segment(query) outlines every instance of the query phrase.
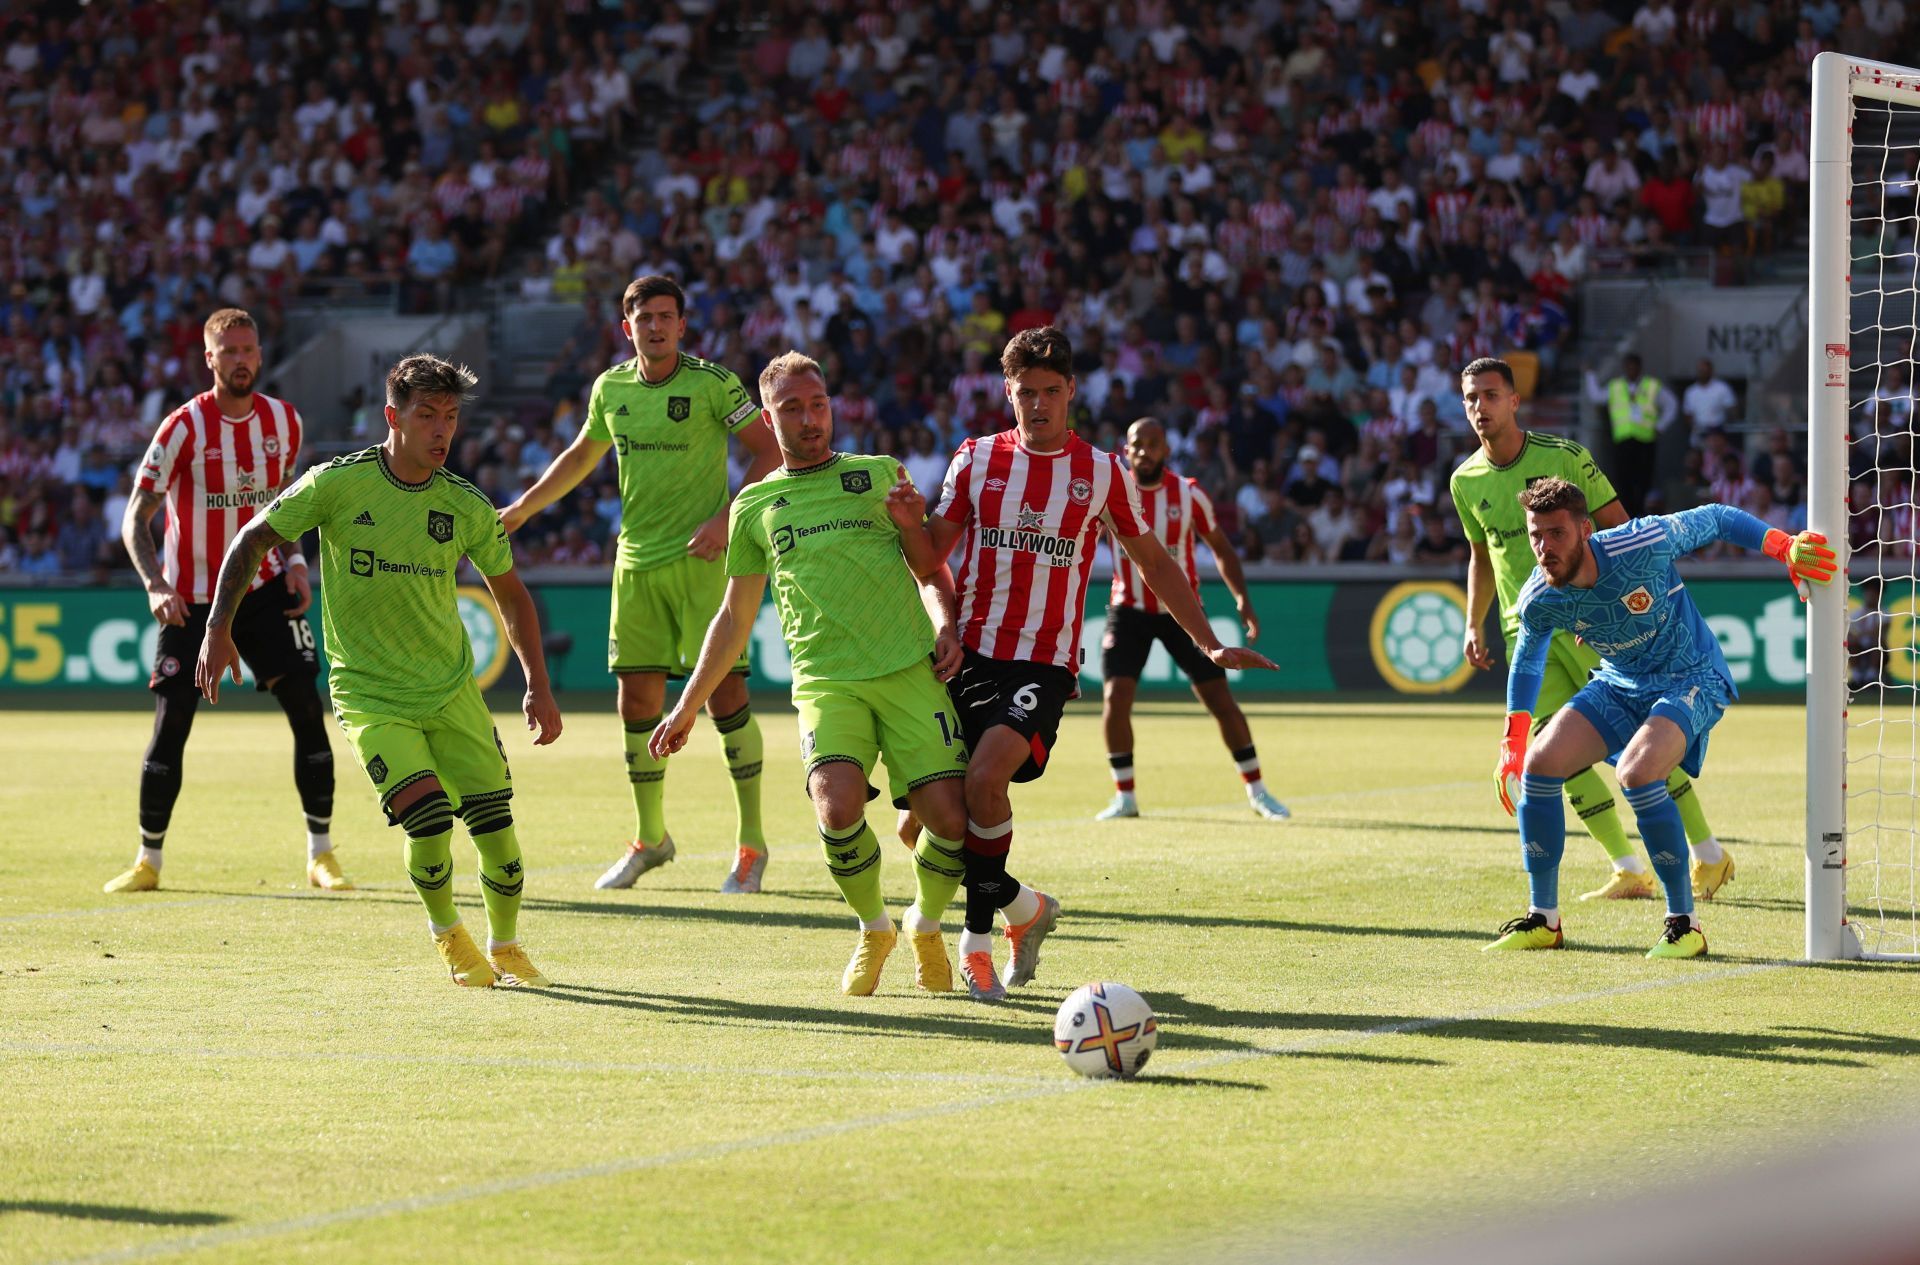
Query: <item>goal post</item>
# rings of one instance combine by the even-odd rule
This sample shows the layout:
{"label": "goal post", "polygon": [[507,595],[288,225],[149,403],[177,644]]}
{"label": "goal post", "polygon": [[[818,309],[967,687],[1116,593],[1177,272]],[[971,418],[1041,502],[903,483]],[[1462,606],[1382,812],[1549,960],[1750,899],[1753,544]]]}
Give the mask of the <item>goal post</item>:
{"label": "goal post", "polygon": [[[1807,525],[1833,543],[1849,583],[1812,588],[1807,617],[1805,954],[1809,959],[1920,958],[1920,685],[1915,645],[1920,616],[1914,579],[1915,477],[1913,379],[1920,270],[1914,239],[1920,224],[1915,162],[1920,159],[1920,71],[1824,51],[1813,62],[1811,121]],[[1856,236],[1876,241],[1855,272]],[[1850,505],[1856,475],[1863,474],[1868,493]]]}

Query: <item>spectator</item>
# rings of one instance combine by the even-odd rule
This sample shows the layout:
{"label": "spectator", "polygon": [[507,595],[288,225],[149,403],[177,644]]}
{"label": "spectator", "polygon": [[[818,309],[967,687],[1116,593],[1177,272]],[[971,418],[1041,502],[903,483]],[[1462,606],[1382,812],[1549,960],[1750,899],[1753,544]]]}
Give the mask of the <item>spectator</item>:
{"label": "spectator", "polygon": [[1696,376],[1682,394],[1681,408],[1695,437],[1724,427],[1738,406],[1738,400],[1731,386],[1716,374],[1712,359],[1700,358],[1696,368]]}

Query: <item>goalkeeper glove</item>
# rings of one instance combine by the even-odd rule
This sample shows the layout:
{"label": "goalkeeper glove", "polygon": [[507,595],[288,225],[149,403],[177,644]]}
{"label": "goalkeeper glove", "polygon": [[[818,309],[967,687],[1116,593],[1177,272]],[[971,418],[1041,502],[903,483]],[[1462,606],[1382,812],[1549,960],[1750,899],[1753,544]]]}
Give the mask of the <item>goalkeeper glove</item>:
{"label": "goalkeeper glove", "polygon": [[1500,802],[1510,817],[1517,815],[1517,804],[1521,796],[1521,775],[1533,720],[1529,712],[1515,711],[1508,714],[1506,734],[1502,741],[1497,769],[1497,785]]}
{"label": "goalkeeper glove", "polygon": [[1808,531],[1793,534],[1777,529],[1769,529],[1764,538],[1761,551],[1786,565],[1803,601],[1807,600],[1808,592],[1803,581],[1826,585],[1833,579],[1837,569],[1837,558],[1823,535]]}

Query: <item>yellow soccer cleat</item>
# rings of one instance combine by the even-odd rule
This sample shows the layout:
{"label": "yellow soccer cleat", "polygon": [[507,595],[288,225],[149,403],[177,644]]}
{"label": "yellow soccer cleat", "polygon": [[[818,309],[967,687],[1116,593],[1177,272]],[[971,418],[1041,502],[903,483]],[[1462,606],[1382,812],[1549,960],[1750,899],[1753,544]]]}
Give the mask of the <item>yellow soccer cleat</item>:
{"label": "yellow soccer cleat", "polygon": [[1690,864],[1690,878],[1694,900],[1711,901],[1719,889],[1735,877],[1735,864],[1730,852],[1722,847],[1722,858],[1719,862],[1711,864],[1695,861]]}
{"label": "yellow soccer cleat", "polygon": [[110,893],[153,891],[159,888],[159,871],[143,860],[137,861],[134,866],[103,885],[103,892]]}
{"label": "yellow soccer cleat", "polygon": [[445,932],[435,934],[433,938],[443,960],[447,965],[454,983],[466,987],[484,988],[493,986],[495,979],[494,972],[463,925],[458,923]]}
{"label": "yellow soccer cleat", "polygon": [[537,989],[550,987],[552,982],[533,965],[525,951],[518,943],[496,947],[489,953],[491,964],[499,985],[510,987],[516,986]]}
{"label": "yellow soccer cleat", "polygon": [[876,991],[884,963],[896,944],[897,934],[894,930],[862,930],[858,944],[843,974],[841,986],[843,994],[854,996],[870,996]]}
{"label": "yellow soccer cleat", "polygon": [[1564,945],[1563,927],[1548,927],[1545,916],[1538,913],[1530,913],[1524,917],[1512,920],[1502,926],[1501,935],[1497,940],[1483,947],[1483,952],[1496,951],[1561,949]]}
{"label": "yellow soccer cleat", "polygon": [[307,869],[307,876],[310,886],[329,891],[354,891],[354,884],[345,876],[333,851],[329,850],[310,860]]}
{"label": "yellow soccer cleat", "polygon": [[937,931],[922,933],[913,933],[909,936],[915,961],[915,986],[924,991],[944,993],[953,990],[952,966],[946,950],[941,932]]}
{"label": "yellow soccer cleat", "polygon": [[1690,916],[1683,914],[1668,916],[1661,938],[1646,955],[1650,959],[1677,959],[1707,956],[1707,942],[1702,930],[1694,925]]}
{"label": "yellow soccer cleat", "polygon": [[1653,899],[1659,894],[1654,874],[1648,873],[1635,873],[1616,869],[1611,874],[1607,882],[1597,889],[1578,896],[1579,901],[1606,900]]}

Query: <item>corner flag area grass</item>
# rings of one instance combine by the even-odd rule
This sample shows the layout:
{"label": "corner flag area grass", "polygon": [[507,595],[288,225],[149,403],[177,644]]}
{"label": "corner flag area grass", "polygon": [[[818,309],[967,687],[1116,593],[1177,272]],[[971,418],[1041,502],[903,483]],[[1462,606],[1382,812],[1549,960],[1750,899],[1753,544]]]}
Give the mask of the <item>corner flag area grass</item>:
{"label": "corner flag area grass", "polygon": [[[719,896],[732,845],[732,793],[708,723],[669,770],[668,811],[680,858],[624,893],[590,887],[626,841],[632,818],[610,699],[571,698],[560,743],[536,751],[513,713],[498,718],[519,787],[514,805],[529,868],[521,937],[554,990],[470,992],[449,985],[367,782],[341,743],[334,837],[357,893],[309,892],[286,726],[276,712],[201,709],[158,893],[108,898],[99,890],[134,854],[137,771],[150,720],[136,712],[0,712],[0,1171],[0,1260],[965,1262],[1215,1258],[1226,1252],[1311,1253],[1382,1235],[1586,1202],[1740,1163],[1756,1150],[1838,1137],[1920,1092],[1915,972],[1902,966],[1801,967],[1801,711],[1738,703],[1716,733],[1700,793],[1739,875],[1703,912],[1712,957],[1652,963],[1658,905],[1575,903],[1605,875],[1603,854],[1573,825],[1563,877],[1567,951],[1493,956],[1479,950],[1526,902],[1516,838],[1494,795],[1498,705],[1251,705],[1269,785],[1296,813],[1288,825],[1253,818],[1212,724],[1192,705],[1145,706],[1135,722],[1141,820],[1094,823],[1110,794],[1097,711],[1071,714],[1046,779],[1017,789],[1013,870],[1064,904],[1036,981],[999,1008],[915,992],[904,944],[871,999],[838,994],[855,927],[828,879],[803,796],[791,712],[763,706],[771,860],[764,896]],[[1160,1014],[1160,1048],[1137,1084],[1073,1078],[1050,1043],[1052,1013],[1071,988],[1095,978],[1134,985]],[[910,898],[911,864],[876,804],[891,906]],[[471,847],[457,831],[454,852],[468,925],[483,928]]]}

